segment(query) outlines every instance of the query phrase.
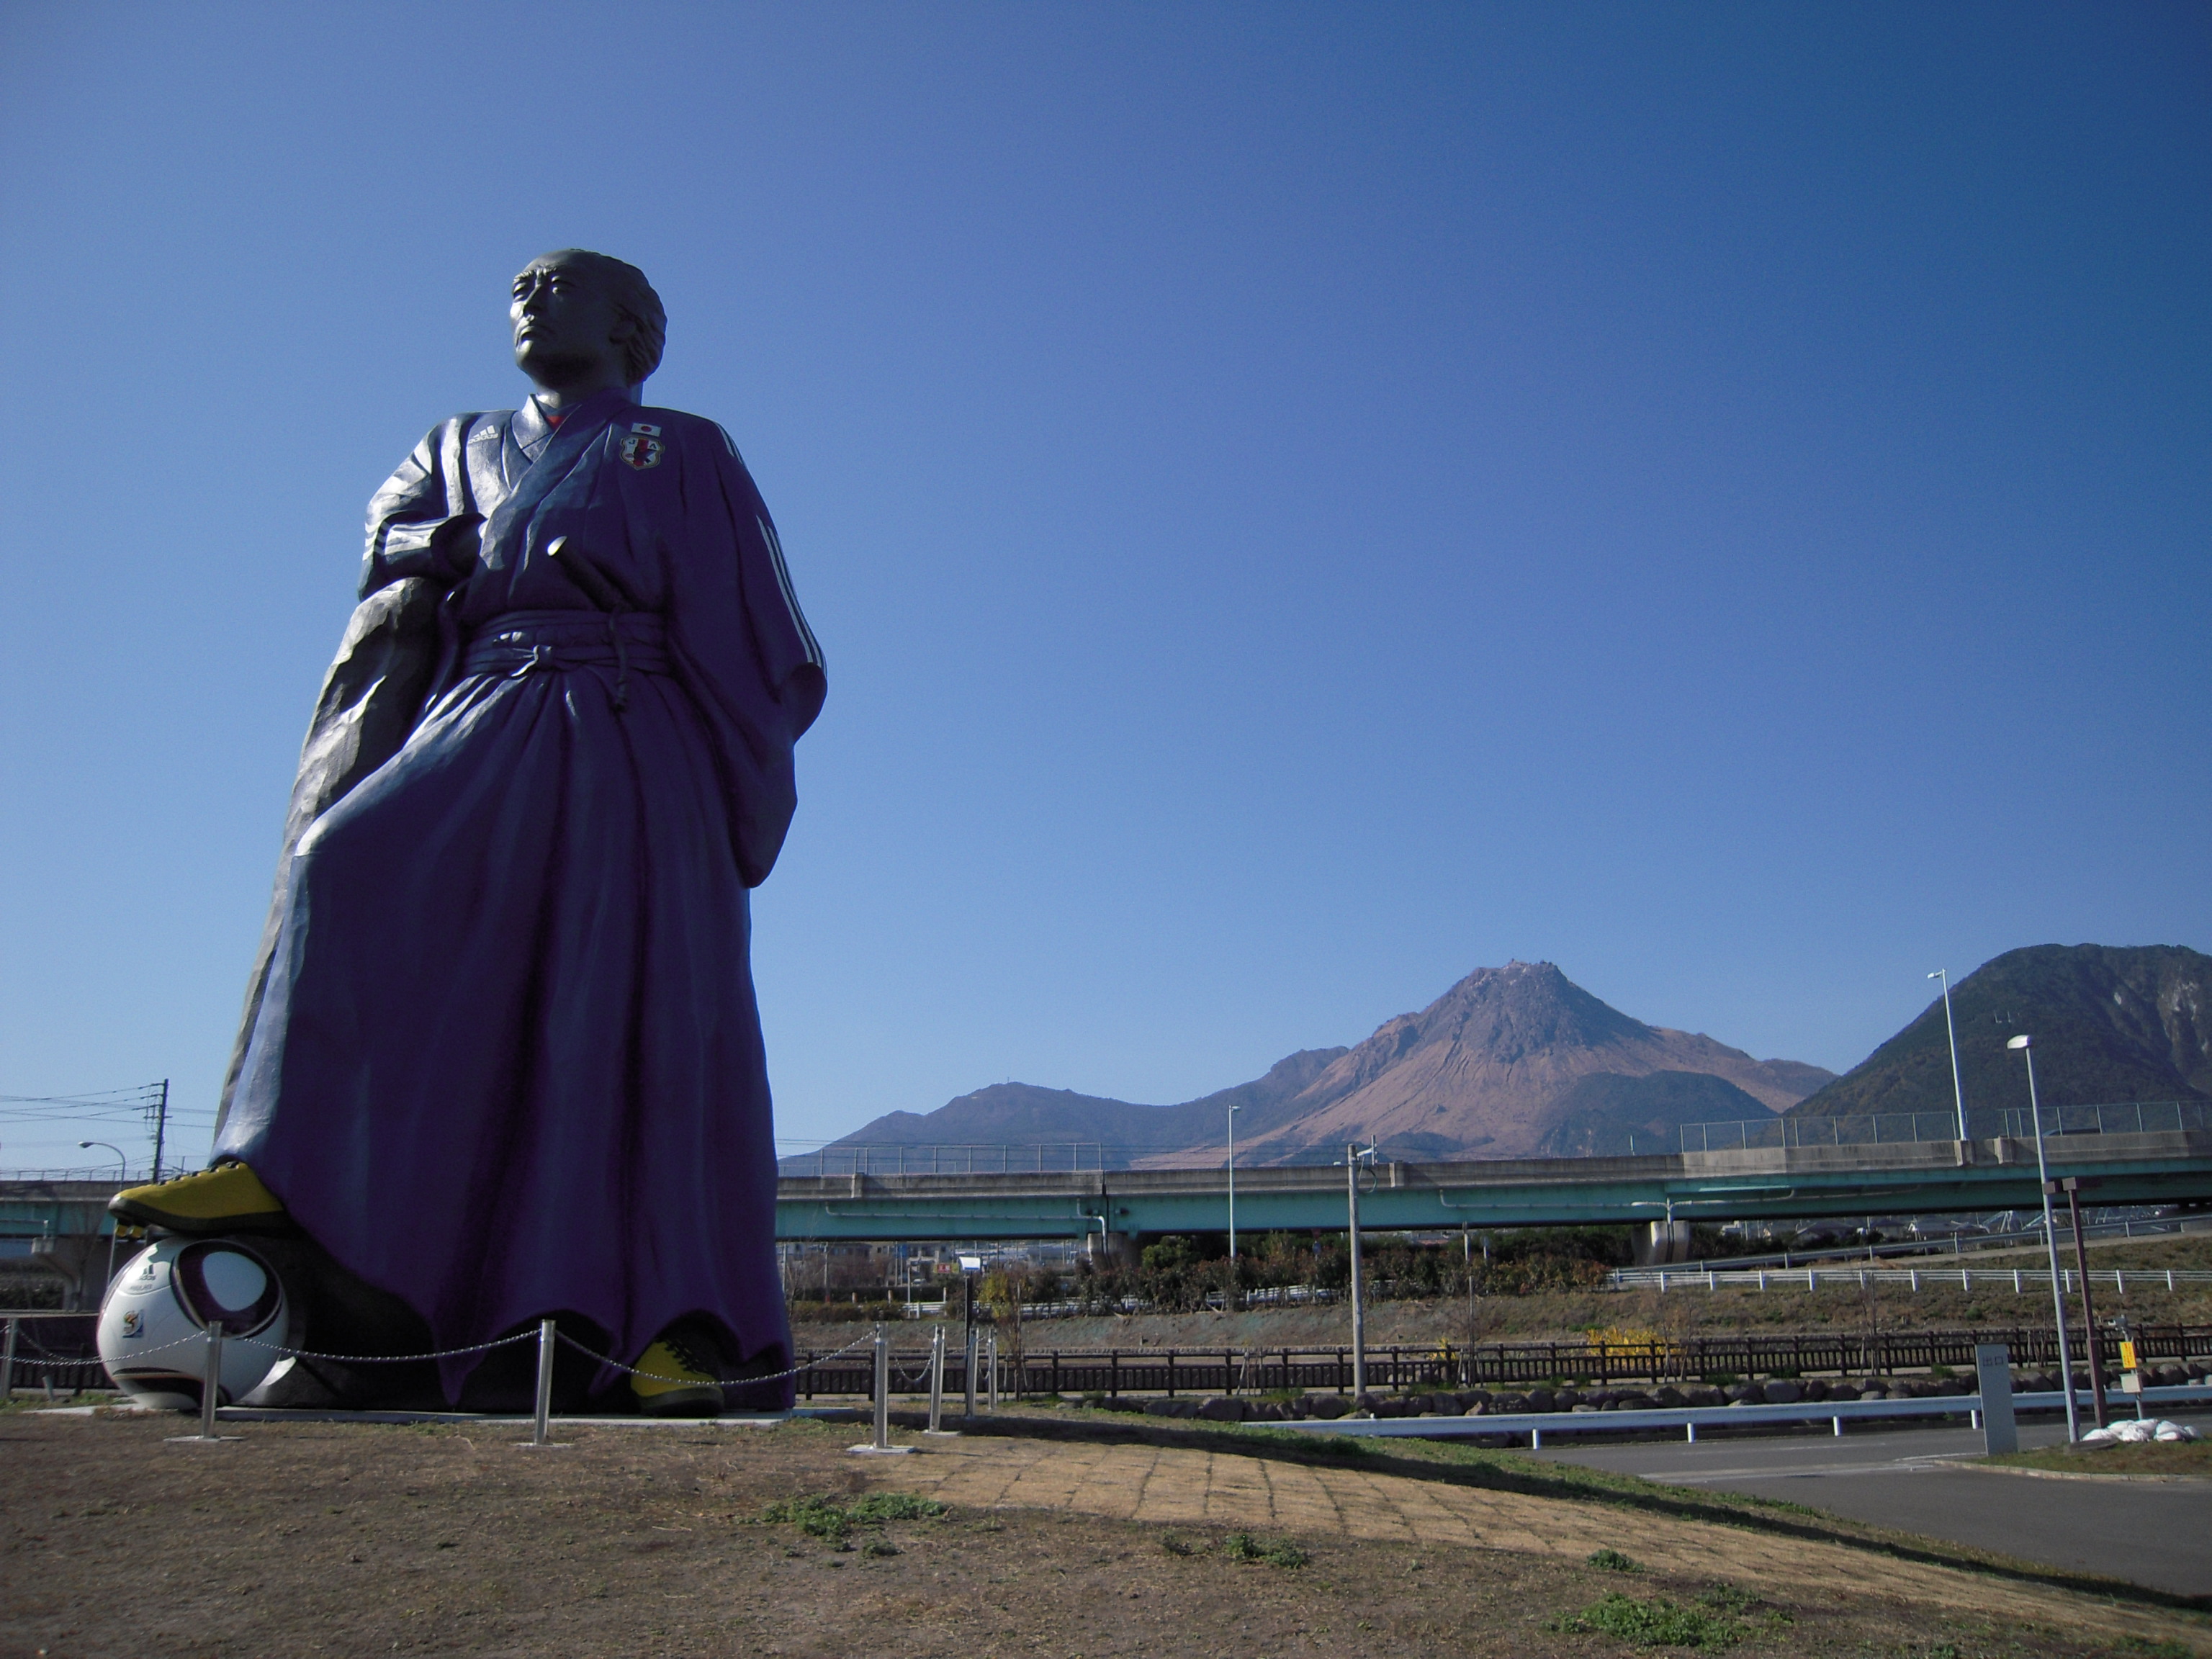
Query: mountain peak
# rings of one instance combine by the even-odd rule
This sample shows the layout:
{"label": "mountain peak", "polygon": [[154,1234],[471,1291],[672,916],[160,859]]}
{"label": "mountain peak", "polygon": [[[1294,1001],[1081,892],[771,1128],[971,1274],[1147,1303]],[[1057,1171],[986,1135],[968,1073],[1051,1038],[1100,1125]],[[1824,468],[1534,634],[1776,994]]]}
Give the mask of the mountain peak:
{"label": "mountain peak", "polygon": [[[1255,1156],[1379,1135],[1412,1151],[1436,1155],[1480,1148],[1486,1156],[1532,1155],[1552,1140],[1570,1094],[1580,1079],[1601,1073],[1633,1080],[1661,1073],[1709,1074],[1730,1083],[1757,1107],[1779,1110],[1802,1096],[1765,1064],[1706,1037],[1650,1026],[1613,1008],[1570,980],[1553,963],[1515,961],[1473,970],[1425,1009],[1392,1019],[1328,1067],[1292,1104],[1297,1109],[1271,1136],[1255,1139]],[[1633,1089],[1604,1097],[1610,1105],[1639,1095]],[[1677,1088],[1658,1105],[1692,1097]]]}
{"label": "mountain peak", "polygon": [[1380,1137],[1401,1157],[1525,1156],[1555,1150],[1608,1149],[1632,1128],[1667,1139],[1677,1121],[1786,1109],[1832,1075],[1790,1061],[1760,1061],[1706,1036],[1653,1027],[1618,1011],[1570,980],[1554,963],[1515,961],[1472,970],[1426,1007],[1389,1019],[1354,1048],[1301,1050],[1276,1063],[1262,1078],[1174,1106],[1142,1106],[1010,1082],[978,1090],[925,1116],[893,1113],[857,1131],[850,1141],[1091,1141],[1147,1153],[1146,1163],[1212,1162],[1223,1155],[1228,1108],[1237,1108],[1239,1161],[1299,1160],[1313,1149]]}

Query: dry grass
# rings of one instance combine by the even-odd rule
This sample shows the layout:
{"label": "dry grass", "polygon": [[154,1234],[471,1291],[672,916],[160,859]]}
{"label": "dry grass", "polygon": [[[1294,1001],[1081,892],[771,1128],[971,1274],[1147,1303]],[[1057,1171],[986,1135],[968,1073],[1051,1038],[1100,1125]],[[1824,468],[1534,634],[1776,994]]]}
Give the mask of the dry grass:
{"label": "dry grass", "polygon": [[[1796,1511],[1722,1504],[1705,1515],[1670,1511],[1689,1499],[1619,1479],[1521,1492],[1513,1459],[1302,1458],[1261,1437],[1192,1433],[1043,1443],[1026,1434],[962,1438],[895,1460],[850,1457],[850,1426],[571,1428],[568,1450],[520,1449],[512,1428],[246,1424],[230,1446],[167,1445],[180,1419],[13,1414],[0,1421],[0,1657],[361,1654],[911,1656],[1366,1656],[1611,1655],[1651,1631],[1688,1630],[1747,1654],[1974,1656],[2191,1652],[2206,1645],[2206,1621],[2166,1597],[1917,1559],[1872,1537],[1855,1542]],[[1119,1515],[1103,1498],[1140,1461],[1148,1470]],[[1145,1503],[1200,1510],[1175,1522],[1145,1519]],[[1632,1571],[1590,1564],[1602,1549],[1640,1565]],[[948,1510],[882,1497],[935,1497]]]}
{"label": "dry grass", "polygon": [[2057,1446],[2000,1455],[1981,1460],[1993,1465],[2039,1469],[2060,1473],[2112,1476],[2184,1476],[2212,1480],[2212,1439],[2194,1442],[2156,1443],[2140,1444],[2092,1443],[2081,1446]]}

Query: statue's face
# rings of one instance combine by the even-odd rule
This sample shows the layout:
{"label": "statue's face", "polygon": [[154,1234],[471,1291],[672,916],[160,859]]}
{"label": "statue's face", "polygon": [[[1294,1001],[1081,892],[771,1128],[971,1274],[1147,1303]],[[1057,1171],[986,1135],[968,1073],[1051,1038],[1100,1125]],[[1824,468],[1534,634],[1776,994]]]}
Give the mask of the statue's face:
{"label": "statue's face", "polygon": [[592,384],[620,385],[625,380],[625,347],[633,325],[618,313],[607,283],[588,267],[555,258],[535,261],[514,279],[511,313],[515,363],[541,386],[555,391]]}

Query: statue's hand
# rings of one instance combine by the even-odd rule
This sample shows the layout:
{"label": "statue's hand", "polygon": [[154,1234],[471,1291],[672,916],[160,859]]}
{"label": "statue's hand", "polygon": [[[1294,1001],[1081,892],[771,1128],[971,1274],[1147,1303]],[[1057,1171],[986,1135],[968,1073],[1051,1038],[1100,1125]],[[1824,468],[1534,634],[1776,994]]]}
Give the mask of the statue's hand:
{"label": "statue's hand", "polygon": [[437,564],[441,573],[453,581],[463,580],[474,573],[480,557],[482,516],[465,514],[449,520],[438,537]]}

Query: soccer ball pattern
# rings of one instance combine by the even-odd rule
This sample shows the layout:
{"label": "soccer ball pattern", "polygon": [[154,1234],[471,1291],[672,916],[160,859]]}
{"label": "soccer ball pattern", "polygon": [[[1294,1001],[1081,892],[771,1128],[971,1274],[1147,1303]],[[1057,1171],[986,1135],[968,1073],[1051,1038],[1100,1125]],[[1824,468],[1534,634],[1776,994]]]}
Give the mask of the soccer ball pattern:
{"label": "soccer ball pattern", "polygon": [[205,1361],[202,1334],[210,1325],[221,1327],[224,1339],[218,1404],[235,1403],[264,1382],[280,1362],[276,1349],[289,1341],[289,1314],[276,1271],[259,1255],[234,1240],[168,1238],[143,1249],[117,1278],[104,1301],[97,1340],[100,1358],[118,1388],[148,1407],[186,1411],[200,1408]]}

